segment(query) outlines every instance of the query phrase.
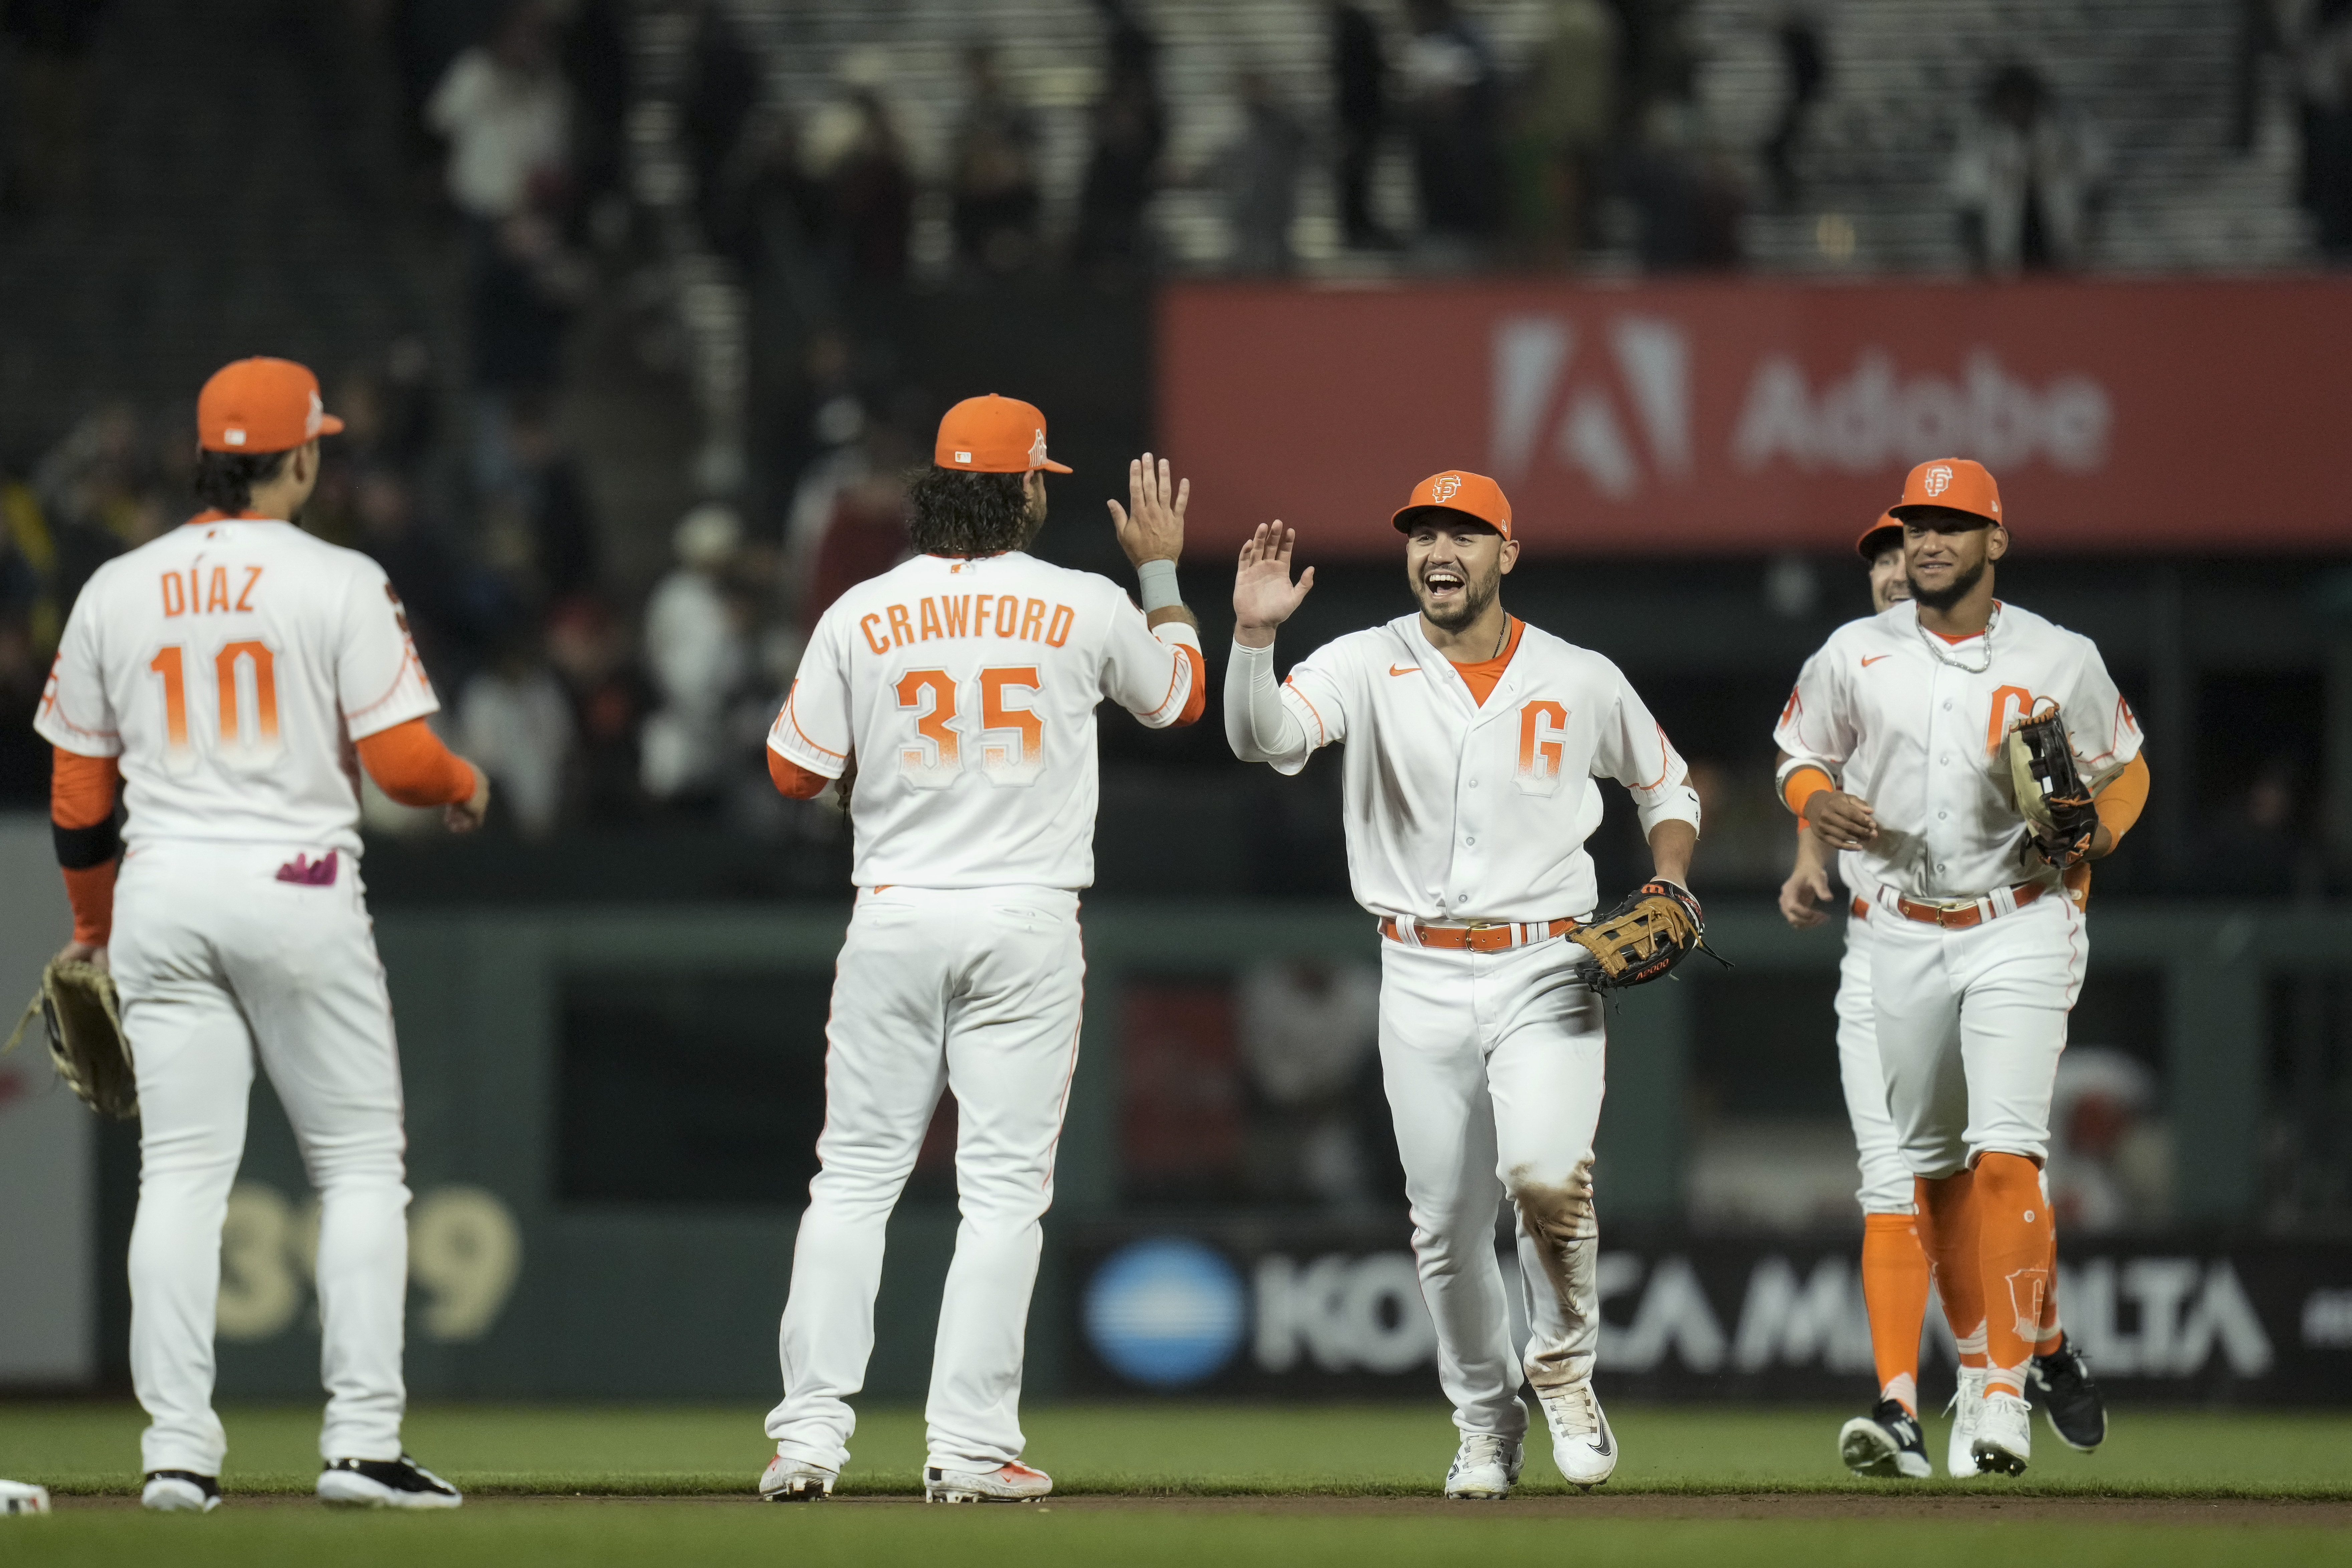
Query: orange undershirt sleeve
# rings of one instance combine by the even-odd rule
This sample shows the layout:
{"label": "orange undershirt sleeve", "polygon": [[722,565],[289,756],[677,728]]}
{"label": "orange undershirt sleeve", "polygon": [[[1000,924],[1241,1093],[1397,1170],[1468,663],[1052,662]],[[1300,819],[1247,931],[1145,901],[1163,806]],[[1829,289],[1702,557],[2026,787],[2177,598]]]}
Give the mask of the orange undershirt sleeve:
{"label": "orange undershirt sleeve", "polygon": [[476,788],[472,767],[446,748],[423,719],[418,717],[362,739],[354,742],[362,765],[384,794],[402,805],[416,807],[447,805],[468,799]]}
{"label": "orange undershirt sleeve", "polygon": [[2119,841],[2136,823],[2145,807],[2152,777],[2144,755],[2137,755],[2095,795],[2094,805],[2100,824],[2107,828],[2112,841]]}
{"label": "orange undershirt sleeve", "polygon": [[1185,727],[1197,721],[1204,710],[1207,689],[1204,661],[1200,651],[1185,644],[1176,644],[1178,654],[1191,666],[1191,691],[1185,706],[1171,722],[1170,728]]}
{"label": "orange undershirt sleeve", "polygon": [[1832,789],[1833,784],[1825,771],[1818,766],[1807,765],[1793,770],[1783,784],[1783,798],[1790,810],[1802,820],[1808,816],[1807,805],[1813,795]]}
{"label": "orange undershirt sleeve", "polygon": [[774,786],[785,796],[799,799],[814,799],[835,781],[803,768],[770,748],[767,752],[768,766]]}
{"label": "orange undershirt sleeve", "polygon": [[[53,747],[51,816],[61,841],[77,837],[95,842],[97,837],[89,832],[111,822],[120,784],[120,766],[116,758],[89,756]],[[119,864],[110,828],[104,834],[109,847],[90,851],[104,858],[89,864],[60,866],[74,920],[73,941],[92,946],[104,946],[110,939],[115,883]]]}

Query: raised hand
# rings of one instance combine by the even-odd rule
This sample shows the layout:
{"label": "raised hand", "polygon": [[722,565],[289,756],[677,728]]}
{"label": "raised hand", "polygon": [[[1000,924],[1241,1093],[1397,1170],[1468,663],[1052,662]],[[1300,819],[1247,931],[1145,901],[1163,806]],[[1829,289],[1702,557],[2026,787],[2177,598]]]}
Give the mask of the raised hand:
{"label": "raised hand", "polygon": [[1297,532],[1277,521],[1259,526],[1240,551],[1234,598],[1236,639],[1246,647],[1262,647],[1273,644],[1276,629],[1295,612],[1313,585],[1314,569],[1308,566],[1294,584],[1290,574]]}
{"label": "raised hand", "polygon": [[1107,500],[1118,542],[1132,565],[1153,560],[1179,561],[1183,539],[1183,516],[1189,499],[1189,480],[1173,481],[1168,461],[1147,452],[1129,465],[1130,507],[1123,509],[1116,500]]}

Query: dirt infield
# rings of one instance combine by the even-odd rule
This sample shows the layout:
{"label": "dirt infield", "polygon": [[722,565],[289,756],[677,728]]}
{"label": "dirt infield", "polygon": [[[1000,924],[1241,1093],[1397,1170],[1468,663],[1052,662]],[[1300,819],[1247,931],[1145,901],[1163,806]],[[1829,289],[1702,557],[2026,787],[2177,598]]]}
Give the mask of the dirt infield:
{"label": "dirt infield", "polygon": [[[1521,1496],[1498,1504],[1451,1503],[1441,1498],[1072,1496],[1022,1507],[1074,1512],[1344,1518],[1564,1518],[1692,1521],[1853,1521],[2225,1526],[2352,1529],[2352,1500],[2225,1499],[2201,1500],[2130,1498],[1946,1495],[1598,1493],[1589,1496]],[[759,1505],[750,1495],[633,1496],[537,1494],[475,1497],[466,1504],[467,1511],[604,1508],[723,1509]],[[297,1493],[230,1494],[224,1506],[239,1511],[318,1509],[315,1499]],[[842,1497],[812,1506],[841,1510],[893,1510],[920,1504],[916,1497]],[[132,1510],[135,1496],[58,1496],[54,1506],[60,1511]]]}

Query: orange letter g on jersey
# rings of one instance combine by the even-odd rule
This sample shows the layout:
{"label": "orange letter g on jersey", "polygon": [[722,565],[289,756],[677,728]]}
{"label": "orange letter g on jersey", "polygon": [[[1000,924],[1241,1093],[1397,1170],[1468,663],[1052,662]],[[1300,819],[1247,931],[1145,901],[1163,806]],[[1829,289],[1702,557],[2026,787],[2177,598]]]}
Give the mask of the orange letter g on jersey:
{"label": "orange letter g on jersey", "polygon": [[1524,788],[1535,784],[1556,785],[1560,772],[1567,712],[1563,706],[1550,700],[1537,700],[1522,707],[1517,759],[1518,781]]}

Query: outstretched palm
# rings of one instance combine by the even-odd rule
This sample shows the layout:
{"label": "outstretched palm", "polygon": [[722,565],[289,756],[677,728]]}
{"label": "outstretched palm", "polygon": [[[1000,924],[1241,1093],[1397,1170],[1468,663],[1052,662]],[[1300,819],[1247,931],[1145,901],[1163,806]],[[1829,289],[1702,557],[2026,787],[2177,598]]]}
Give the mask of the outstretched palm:
{"label": "outstretched palm", "polygon": [[1315,570],[1308,566],[1294,584],[1290,575],[1296,534],[1278,521],[1259,526],[1241,549],[1234,597],[1237,637],[1250,646],[1265,646],[1272,641],[1274,630],[1294,613],[1312,586]]}

